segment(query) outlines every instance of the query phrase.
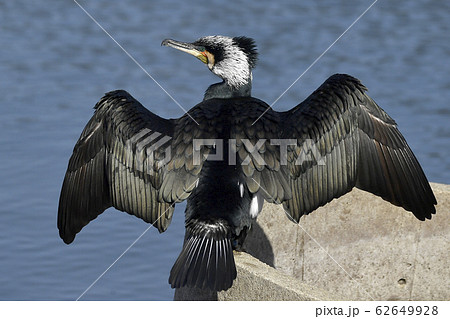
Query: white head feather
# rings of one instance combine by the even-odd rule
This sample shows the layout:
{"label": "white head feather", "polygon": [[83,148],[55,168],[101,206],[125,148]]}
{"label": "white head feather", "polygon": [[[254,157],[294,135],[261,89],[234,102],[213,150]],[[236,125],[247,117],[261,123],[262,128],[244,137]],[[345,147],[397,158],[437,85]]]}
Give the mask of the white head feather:
{"label": "white head feather", "polygon": [[249,83],[252,79],[252,75],[251,70],[254,65],[256,58],[256,49],[254,52],[255,55],[254,60],[250,61],[248,54],[239,45],[235,40],[241,38],[234,38],[222,36],[205,36],[196,41],[196,44],[200,44],[208,48],[208,47],[220,49],[222,56],[219,57],[215,56],[215,61],[211,61],[208,64],[209,69],[215,74],[220,77],[229,85],[234,88],[238,88]]}

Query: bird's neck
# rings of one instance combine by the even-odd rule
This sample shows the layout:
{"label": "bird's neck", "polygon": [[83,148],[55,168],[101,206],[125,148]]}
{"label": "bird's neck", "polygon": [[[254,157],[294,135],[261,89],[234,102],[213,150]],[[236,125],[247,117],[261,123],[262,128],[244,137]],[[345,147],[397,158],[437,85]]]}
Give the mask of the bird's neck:
{"label": "bird's neck", "polygon": [[207,88],[204,96],[204,100],[215,98],[222,98],[222,99],[238,97],[251,97],[251,90],[252,86],[251,77],[250,77],[247,82],[237,87],[234,87],[228,84],[229,83],[225,80],[219,83],[213,84]]}

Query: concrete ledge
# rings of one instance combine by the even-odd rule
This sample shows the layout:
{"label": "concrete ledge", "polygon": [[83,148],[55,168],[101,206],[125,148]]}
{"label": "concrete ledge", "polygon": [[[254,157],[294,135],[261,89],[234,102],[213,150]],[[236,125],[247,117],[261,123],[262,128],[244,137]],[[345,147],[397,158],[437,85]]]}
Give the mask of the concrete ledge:
{"label": "concrete ledge", "polygon": [[450,237],[450,186],[431,183],[438,202],[437,212],[430,221],[421,222],[410,213],[366,192],[357,189],[301,218],[300,223],[296,224],[288,220],[281,206],[266,203],[257,221],[250,232],[244,246],[245,250],[255,258],[243,253],[235,255],[238,272],[238,277],[232,288],[225,292],[208,292],[190,289],[177,289],[174,300],[397,300],[450,300],[450,269],[449,265]]}
{"label": "concrete ledge", "polygon": [[326,292],[306,284],[267,265],[246,253],[236,252],[234,254],[238,275],[231,288],[226,291],[216,292],[190,288],[185,288],[177,289],[175,293],[175,300],[208,300],[231,301],[238,301],[242,300],[249,301],[292,300],[310,301],[329,300],[340,300],[341,298],[333,296]]}
{"label": "concrete ledge", "polygon": [[308,285],[265,264],[245,253],[235,253],[235,259],[237,266],[238,276],[231,289],[218,293],[218,300],[262,300],[266,301],[273,300],[292,300],[309,301],[332,300],[342,300],[342,298],[331,294],[315,287]]}

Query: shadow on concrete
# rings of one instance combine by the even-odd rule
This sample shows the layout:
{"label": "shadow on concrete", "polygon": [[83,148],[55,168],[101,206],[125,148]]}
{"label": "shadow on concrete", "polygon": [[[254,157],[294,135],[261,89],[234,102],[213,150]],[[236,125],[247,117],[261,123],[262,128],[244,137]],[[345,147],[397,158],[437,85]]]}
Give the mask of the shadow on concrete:
{"label": "shadow on concrete", "polygon": [[274,254],[272,246],[267,236],[264,231],[258,223],[254,222],[252,226],[244,243],[243,247],[244,251],[266,264],[274,268]]}

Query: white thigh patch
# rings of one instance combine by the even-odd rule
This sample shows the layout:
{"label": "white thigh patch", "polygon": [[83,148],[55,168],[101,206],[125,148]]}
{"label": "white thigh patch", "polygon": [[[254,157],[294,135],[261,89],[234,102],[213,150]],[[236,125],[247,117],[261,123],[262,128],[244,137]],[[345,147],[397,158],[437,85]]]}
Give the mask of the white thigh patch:
{"label": "white thigh patch", "polygon": [[259,193],[256,193],[252,199],[250,207],[250,215],[252,218],[256,218],[262,209],[263,205],[264,199]]}

